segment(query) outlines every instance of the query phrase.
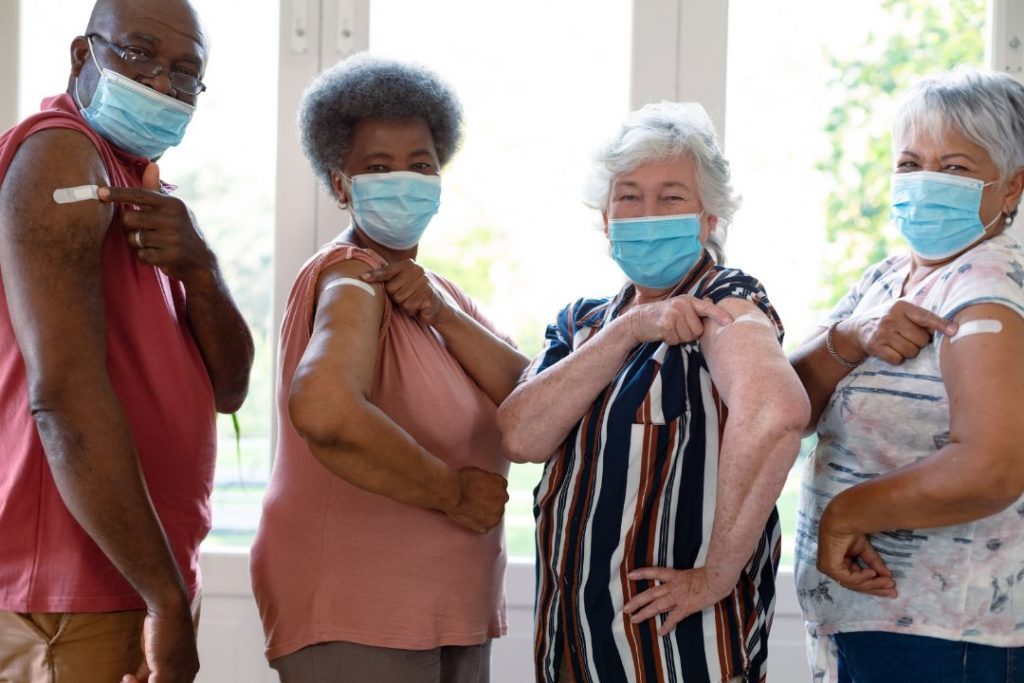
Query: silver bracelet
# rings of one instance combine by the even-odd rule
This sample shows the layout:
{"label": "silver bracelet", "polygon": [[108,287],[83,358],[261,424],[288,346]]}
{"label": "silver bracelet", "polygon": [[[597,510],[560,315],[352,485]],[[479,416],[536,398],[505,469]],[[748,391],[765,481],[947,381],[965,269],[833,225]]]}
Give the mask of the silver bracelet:
{"label": "silver bracelet", "polygon": [[827,331],[826,338],[826,347],[828,352],[835,361],[847,369],[852,369],[857,367],[863,361],[853,362],[849,361],[839,354],[834,345],[833,338],[835,328],[844,320],[837,320],[830,325]]}

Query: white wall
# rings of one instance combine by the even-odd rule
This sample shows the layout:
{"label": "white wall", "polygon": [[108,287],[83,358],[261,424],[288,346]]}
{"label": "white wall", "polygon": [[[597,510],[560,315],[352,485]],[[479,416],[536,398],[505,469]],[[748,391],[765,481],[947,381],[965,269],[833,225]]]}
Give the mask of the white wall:
{"label": "white wall", "polygon": [[[201,562],[205,585],[199,640],[201,668],[199,683],[271,683],[278,680],[276,675],[267,665],[263,655],[263,640],[257,612],[250,589],[247,552],[224,553],[219,551],[204,554]],[[509,567],[506,586],[510,632],[508,636],[495,641],[492,650],[492,683],[524,683],[533,680],[532,652],[533,600],[533,565],[525,563],[517,563]],[[792,572],[786,571],[780,576],[775,620],[769,644],[770,680],[792,683],[811,680],[803,655],[804,631],[796,601]]]}
{"label": "white wall", "polygon": [[0,0],[0,131],[4,131],[16,122],[18,110],[19,37],[19,11],[20,5],[17,0]]}
{"label": "white wall", "polygon": [[1019,80],[1024,81],[1024,4],[1018,0],[989,0],[989,28],[990,34],[986,42],[987,60],[992,69],[1004,71],[1012,75]]}

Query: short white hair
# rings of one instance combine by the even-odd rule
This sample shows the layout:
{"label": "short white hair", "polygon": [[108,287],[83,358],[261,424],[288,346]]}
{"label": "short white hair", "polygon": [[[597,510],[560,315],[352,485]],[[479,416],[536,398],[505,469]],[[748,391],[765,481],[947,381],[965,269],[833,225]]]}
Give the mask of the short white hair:
{"label": "short white hair", "polygon": [[719,263],[724,262],[724,244],[728,226],[741,202],[731,183],[730,164],[722,154],[711,119],[701,105],[693,102],[664,102],[648,104],[631,113],[619,131],[597,154],[584,193],[584,204],[598,210],[607,210],[612,180],[619,175],[630,172],[646,164],[688,157],[695,162],[698,196],[706,212],[717,217],[717,223],[709,238],[708,248]]}
{"label": "short white hair", "polygon": [[893,127],[894,146],[917,130],[924,130],[937,139],[950,130],[956,131],[987,152],[998,169],[1001,182],[1024,166],[1024,85],[1005,73],[961,69],[951,72],[924,78],[913,85],[903,99],[897,112]]}

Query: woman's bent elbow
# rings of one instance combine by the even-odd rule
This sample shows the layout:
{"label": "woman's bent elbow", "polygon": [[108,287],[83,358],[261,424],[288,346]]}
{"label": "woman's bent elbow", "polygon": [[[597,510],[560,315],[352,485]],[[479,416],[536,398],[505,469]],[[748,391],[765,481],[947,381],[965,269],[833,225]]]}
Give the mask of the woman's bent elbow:
{"label": "woman's bent elbow", "polygon": [[501,440],[502,448],[508,459],[513,463],[519,464],[530,463],[542,463],[550,459],[551,453],[538,449],[536,439],[531,439],[530,430],[516,427],[501,420],[499,414],[499,428],[501,432]]}
{"label": "woman's bent elbow", "polygon": [[518,434],[507,432],[502,426],[502,437],[501,442],[503,451],[511,462],[519,464],[527,463],[536,461],[530,456],[532,455],[525,442]]}
{"label": "woman's bent elbow", "polygon": [[[353,424],[361,422],[354,415],[355,410],[339,408],[335,402],[329,401],[306,388],[293,386],[288,403],[289,419],[293,428],[308,442],[322,447],[339,447],[350,440],[344,428],[346,423]],[[345,415],[344,419],[338,418]]]}
{"label": "woman's bent elbow", "polygon": [[[1018,467],[1008,468],[1003,477],[993,478],[991,493],[993,505],[1001,512],[1017,503],[1024,495],[1024,468]],[[1020,514],[1024,508],[1018,508]]]}

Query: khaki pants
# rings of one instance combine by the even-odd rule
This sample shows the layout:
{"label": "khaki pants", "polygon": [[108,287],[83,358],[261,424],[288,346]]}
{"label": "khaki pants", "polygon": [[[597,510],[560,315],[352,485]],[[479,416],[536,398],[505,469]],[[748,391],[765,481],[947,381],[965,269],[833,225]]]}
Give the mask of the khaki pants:
{"label": "khaki pants", "polygon": [[[142,662],[141,639],[146,610],[93,613],[15,613],[0,610],[0,683],[119,683],[125,674],[135,674]],[[202,593],[198,591],[191,603],[193,622],[198,633]]]}
{"label": "khaki pants", "polygon": [[477,646],[447,646],[423,651],[395,649],[362,645],[346,642],[326,642],[306,647],[294,653],[272,660],[269,665],[279,673],[281,683],[489,683],[490,641]]}
{"label": "khaki pants", "polygon": [[44,613],[28,614],[0,611],[0,683],[118,683],[126,673],[135,673],[142,660],[140,640],[145,610],[103,613]]}

